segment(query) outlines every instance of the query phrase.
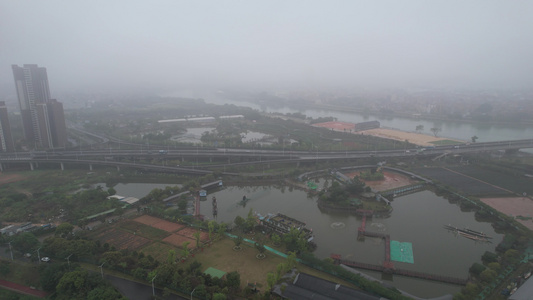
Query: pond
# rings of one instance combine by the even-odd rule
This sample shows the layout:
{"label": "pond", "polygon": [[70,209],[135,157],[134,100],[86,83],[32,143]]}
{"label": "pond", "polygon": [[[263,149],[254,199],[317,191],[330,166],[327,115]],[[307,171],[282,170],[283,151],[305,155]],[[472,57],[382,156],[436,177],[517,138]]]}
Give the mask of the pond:
{"label": "pond", "polygon": [[[490,224],[476,221],[474,212],[466,212],[430,191],[422,191],[416,193],[395,198],[392,203],[393,211],[389,218],[374,217],[367,220],[367,230],[389,234],[392,240],[412,243],[414,263],[394,262],[395,267],[403,269],[462,278],[467,278],[470,266],[475,262],[481,262],[481,257],[485,251],[494,252],[496,246],[504,236],[496,233]],[[230,186],[208,195],[207,201],[201,201],[200,211],[207,219],[213,219],[211,197],[216,196],[218,211],[216,222],[232,223],[236,216],[246,217],[250,210],[263,215],[278,212],[307,223],[307,227],[313,229],[314,241],[317,245],[315,255],[320,258],[329,257],[331,253],[341,254],[343,258],[360,262],[380,265],[384,259],[384,240],[376,238],[367,238],[363,241],[357,240],[357,229],[361,224],[361,218],[347,214],[322,212],[317,206],[316,197],[311,197],[304,191],[285,186],[263,186]],[[398,276],[394,276],[391,281],[387,279],[387,283],[418,297],[434,297],[460,292],[461,286],[447,284]],[[167,185],[145,184],[123,184],[115,187],[117,194],[141,198],[155,187],[163,188]],[[493,238],[491,243],[476,242],[454,234],[445,229],[443,225],[450,225],[482,232]],[[382,280],[380,273],[362,271],[376,278]],[[244,206],[239,204],[244,195],[250,200]],[[321,188],[324,182],[318,178],[318,184]],[[138,188],[140,193],[132,192]]]}
{"label": "pond", "polygon": [[[463,278],[468,277],[468,270],[474,262],[478,262],[485,251],[494,251],[497,244],[502,240],[503,236],[496,233],[490,224],[477,222],[473,212],[464,212],[457,206],[429,191],[423,191],[397,198],[392,202],[393,212],[389,218],[374,218],[367,220],[367,230],[389,234],[392,240],[412,243],[414,258],[414,264],[394,262],[396,268]],[[311,198],[303,191],[286,187],[259,186],[255,187],[236,187],[232,186],[209,195],[208,201],[201,201],[201,213],[207,217],[213,218],[212,213],[211,195],[217,198],[218,209],[217,222],[232,223],[237,214],[245,218],[250,210],[263,215],[280,212],[291,217],[307,223],[307,227],[312,229],[315,237],[314,241],[318,246],[314,254],[320,258],[329,257],[331,253],[341,254],[343,258],[360,262],[381,265],[384,259],[384,239],[366,237],[364,241],[357,241],[357,229],[361,223],[361,218],[352,215],[340,213],[335,214],[322,212],[317,206],[315,198]],[[459,292],[461,287],[422,280],[394,276],[393,281],[389,283],[400,289],[420,297],[434,297],[449,293],[453,294]],[[454,234],[442,227],[449,224],[461,228],[467,228],[485,233],[493,238],[493,243],[476,242]],[[245,206],[238,205],[244,195],[250,199]],[[370,274],[380,280],[381,274]]]}

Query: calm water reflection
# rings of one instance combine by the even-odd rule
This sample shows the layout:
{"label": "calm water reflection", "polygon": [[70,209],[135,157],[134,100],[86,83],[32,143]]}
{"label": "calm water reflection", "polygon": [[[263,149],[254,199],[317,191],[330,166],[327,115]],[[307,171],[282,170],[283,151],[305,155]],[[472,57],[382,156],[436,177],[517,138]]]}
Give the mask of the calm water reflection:
{"label": "calm water reflection", "polygon": [[[414,264],[395,262],[397,268],[407,269],[464,278],[468,277],[468,268],[475,262],[479,262],[484,251],[493,251],[504,236],[495,233],[490,224],[477,222],[473,212],[463,212],[455,205],[429,191],[424,191],[396,198],[392,204],[394,210],[389,218],[374,218],[367,221],[368,231],[379,231],[390,234],[392,240],[413,243]],[[261,214],[280,212],[305,222],[313,230],[318,247],[315,253],[317,257],[326,258],[332,253],[337,253],[348,259],[375,264],[382,264],[384,257],[384,241],[376,238],[367,238],[363,241],[357,241],[357,229],[361,222],[360,218],[345,214],[334,214],[321,212],[316,205],[316,199],[308,197],[306,192],[286,187],[259,186],[253,187],[241,187],[231,186],[208,195],[208,201],[201,201],[201,213],[209,219],[213,219],[211,197],[216,196],[218,205],[217,222],[232,223],[236,216],[246,217],[250,209]],[[461,289],[457,286],[395,276],[390,284],[419,297],[434,297],[449,293],[453,294]],[[449,224],[483,232],[493,237],[493,244],[481,243],[457,236],[442,227]],[[245,206],[239,205],[244,194],[250,199]],[[116,189],[118,194],[129,196],[128,191]],[[380,280],[381,274],[367,272]]]}

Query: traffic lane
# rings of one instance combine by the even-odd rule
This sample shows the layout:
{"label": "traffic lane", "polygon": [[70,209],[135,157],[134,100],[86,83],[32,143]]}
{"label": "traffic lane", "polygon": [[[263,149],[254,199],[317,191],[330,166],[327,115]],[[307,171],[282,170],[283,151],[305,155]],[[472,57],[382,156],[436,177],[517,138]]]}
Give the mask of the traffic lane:
{"label": "traffic lane", "polygon": [[[110,275],[105,275],[105,279],[109,281],[122,295],[128,299],[133,300],[147,300],[152,299],[153,293],[152,286],[144,284],[118,277]],[[161,297],[166,300],[185,300],[189,299],[174,294],[163,298],[163,290],[155,287],[155,292],[156,296]]]}

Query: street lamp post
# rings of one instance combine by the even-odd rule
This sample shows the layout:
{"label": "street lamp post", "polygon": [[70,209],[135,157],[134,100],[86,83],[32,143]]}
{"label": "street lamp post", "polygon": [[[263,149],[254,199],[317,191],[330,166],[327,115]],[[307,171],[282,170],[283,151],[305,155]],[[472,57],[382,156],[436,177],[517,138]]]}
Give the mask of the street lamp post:
{"label": "street lamp post", "polygon": [[7,243],[9,244],[9,247],[11,255],[11,259],[13,262],[14,258],[13,260],[13,254],[11,246],[11,242]]}
{"label": "street lamp post", "polygon": [[157,274],[153,277],[152,281],[152,285],[153,295],[155,298],[155,292],[154,281],[157,276]]}
{"label": "street lamp post", "polygon": [[196,287],[192,290],[190,299],[193,300],[193,294],[196,288]]}
{"label": "street lamp post", "polygon": [[103,263],[99,266],[101,270],[101,274],[103,280],[104,279],[103,270],[103,266],[105,263],[106,262]]}
{"label": "street lamp post", "polygon": [[68,266],[70,272],[70,262],[69,258],[74,254],[70,254],[66,259],[68,263]]}
{"label": "street lamp post", "polygon": [[40,265],[41,260],[40,255],[40,251],[41,247],[37,249],[38,257],[38,261]]}

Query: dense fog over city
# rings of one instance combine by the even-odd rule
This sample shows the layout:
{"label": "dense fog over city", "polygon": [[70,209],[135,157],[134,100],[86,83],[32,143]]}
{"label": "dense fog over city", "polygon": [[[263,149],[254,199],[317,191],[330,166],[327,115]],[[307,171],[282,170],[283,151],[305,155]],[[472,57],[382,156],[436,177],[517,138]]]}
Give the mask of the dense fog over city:
{"label": "dense fog over city", "polygon": [[184,89],[237,87],[267,89],[274,88],[318,89],[399,88],[425,87],[443,89],[517,89],[530,88],[533,82],[533,70],[530,63],[533,59],[533,1],[257,1],[39,1],[2,1],[0,5],[0,86],[4,96],[14,94],[11,64],[38,64],[47,68],[53,91],[144,90],[160,93],[168,93]]}

